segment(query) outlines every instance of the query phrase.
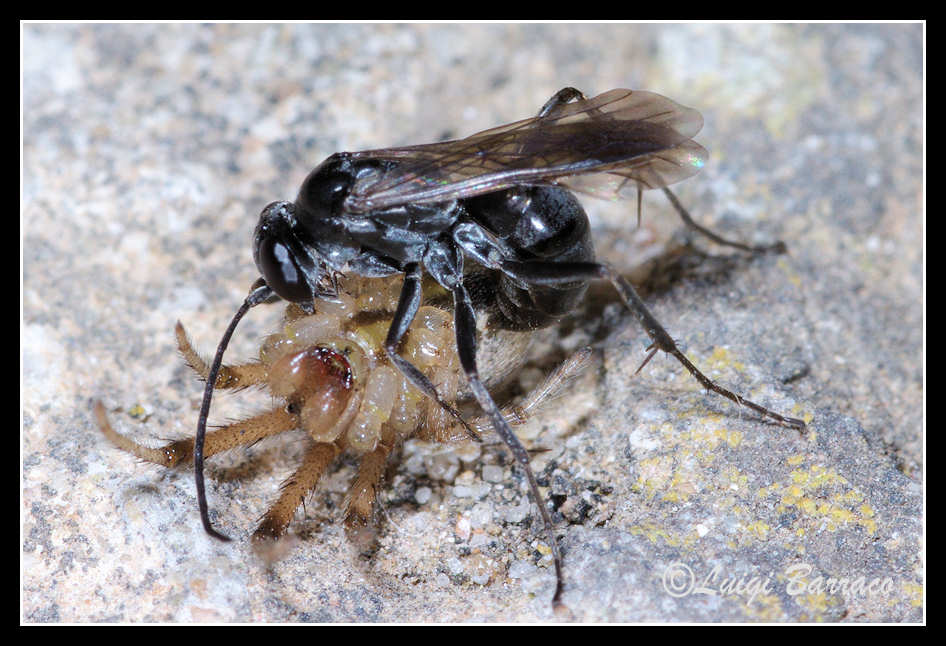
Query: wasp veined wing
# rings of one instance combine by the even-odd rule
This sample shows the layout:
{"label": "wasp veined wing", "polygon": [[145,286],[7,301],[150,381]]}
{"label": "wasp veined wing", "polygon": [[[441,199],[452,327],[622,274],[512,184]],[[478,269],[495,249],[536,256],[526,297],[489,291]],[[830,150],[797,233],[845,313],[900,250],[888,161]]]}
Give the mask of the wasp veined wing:
{"label": "wasp veined wing", "polygon": [[569,189],[607,199],[630,196],[640,190],[664,187],[698,173],[708,157],[706,149],[690,139],[702,128],[701,114],[655,93],[620,89],[554,107],[547,114],[490,129],[462,139],[432,144],[383,149],[353,153],[355,159],[371,158],[396,162],[385,169],[358,179],[344,205],[348,212],[363,213],[404,204],[429,203],[460,199],[522,185],[558,184]]}

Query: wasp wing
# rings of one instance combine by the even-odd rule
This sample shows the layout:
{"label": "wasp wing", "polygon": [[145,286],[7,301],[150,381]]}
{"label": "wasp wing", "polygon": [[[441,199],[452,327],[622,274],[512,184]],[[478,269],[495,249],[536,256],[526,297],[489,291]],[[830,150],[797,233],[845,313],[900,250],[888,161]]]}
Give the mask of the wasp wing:
{"label": "wasp wing", "polygon": [[344,205],[349,212],[360,213],[412,203],[430,203],[460,199],[521,185],[555,184],[602,198],[625,197],[639,190],[666,186],[695,174],[703,166],[708,155],[704,148],[690,139],[703,127],[701,114],[652,92],[616,89],[597,96],[556,106],[543,116],[522,120],[472,135],[464,139],[436,143],[353,153],[353,158],[395,161],[389,168],[358,179]]}

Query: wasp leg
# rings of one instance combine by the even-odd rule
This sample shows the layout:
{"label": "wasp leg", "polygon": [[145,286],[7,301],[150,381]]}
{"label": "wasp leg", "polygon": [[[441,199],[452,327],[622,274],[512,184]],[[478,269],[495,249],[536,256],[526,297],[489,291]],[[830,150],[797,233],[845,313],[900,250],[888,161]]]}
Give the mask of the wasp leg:
{"label": "wasp leg", "polygon": [[[724,238],[707,228],[695,222],[689,213],[667,186],[662,188],[662,190],[676,210],[687,227],[696,231],[716,243],[752,253],[785,253],[787,248],[784,242],[778,241],[769,245],[750,245]],[[557,108],[572,101],[585,99],[583,93],[572,87],[566,87],[559,91],[549,99],[538,113],[538,117],[544,117]],[[641,215],[641,200],[643,187],[638,186],[637,212],[638,226],[640,225]],[[596,110],[595,113],[601,116],[606,117]]]}
{"label": "wasp leg", "polygon": [[551,518],[545,505],[530,465],[530,456],[511,429],[510,425],[481,380],[476,365],[476,326],[475,313],[468,293],[459,277],[454,277],[452,288],[454,299],[456,338],[459,359],[472,391],[479,404],[492,423],[493,427],[512,453],[526,475],[532,496],[539,510],[552,551],[556,576],[556,587],[553,597],[553,605],[559,605],[563,587],[562,560],[557,540],[554,534]]}
{"label": "wasp leg", "polygon": [[720,245],[731,247],[752,253],[785,253],[787,248],[784,242],[778,241],[772,244],[754,246],[724,238],[711,230],[697,223],[668,187],[662,187],[662,190],[680,216],[686,226],[696,231],[705,237]]}
{"label": "wasp leg", "polygon": [[[244,364],[229,366],[225,365],[221,366],[214,385],[214,389],[238,389],[254,385],[262,384],[267,379],[267,369],[261,362],[249,362]],[[175,333],[179,349],[187,363],[202,379],[206,380],[210,371],[210,366],[198,353],[188,337],[182,323],[176,322]]]}
{"label": "wasp leg", "polygon": [[806,429],[806,424],[801,420],[783,416],[724,388],[707,377],[687,359],[667,332],[650,312],[631,285],[609,266],[597,263],[577,262],[550,263],[546,262],[522,262],[503,260],[498,263],[502,271],[511,277],[528,284],[539,285],[552,285],[596,278],[609,280],[618,292],[625,304],[636,317],[652,340],[654,347],[674,356],[700,383],[703,387],[775,421],[784,426],[796,429]]}
{"label": "wasp leg", "polygon": [[547,101],[540,110],[537,116],[543,117],[550,113],[553,109],[577,99],[583,99],[585,98],[582,92],[572,87],[566,87],[560,90]]}
{"label": "wasp leg", "polygon": [[441,399],[432,383],[419,369],[398,354],[397,349],[402,339],[407,332],[421,304],[422,296],[422,273],[419,264],[411,263],[405,269],[405,277],[397,308],[385,341],[385,351],[392,364],[417,388],[424,394],[438,403],[440,407],[448,412],[462,425],[467,428],[471,439],[478,439],[457,410]]}
{"label": "wasp leg", "polygon": [[280,496],[263,517],[253,536],[254,541],[274,540],[285,532],[296,510],[310,492],[314,490],[327,467],[333,462],[339,450],[334,443],[314,443],[305,453],[302,464],[291,477],[282,484]]}
{"label": "wasp leg", "polygon": [[[293,429],[296,425],[291,416],[283,409],[279,408],[212,430],[206,435],[204,454],[210,456],[239,446],[250,445],[264,438]],[[105,409],[101,402],[97,401],[94,406],[94,412],[103,434],[117,447],[143,460],[168,467],[172,467],[193,457],[194,438],[181,439],[156,448],[146,447],[115,431],[109,423]]]}

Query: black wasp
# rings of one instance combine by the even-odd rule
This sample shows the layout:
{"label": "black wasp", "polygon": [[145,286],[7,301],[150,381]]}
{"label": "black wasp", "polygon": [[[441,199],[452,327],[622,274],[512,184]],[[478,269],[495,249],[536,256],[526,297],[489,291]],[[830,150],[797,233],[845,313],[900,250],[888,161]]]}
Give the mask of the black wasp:
{"label": "black wasp", "polygon": [[[305,312],[314,312],[316,301],[337,297],[339,276],[348,274],[366,277],[404,276],[399,302],[384,345],[389,360],[411,383],[465,424],[457,411],[440,399],[429,379],[396,351],[422,301],[422,280],[425,273],[452,295],[457,351],[472,393],[526,475],[553,552],[557,583],[553,601],[559,602],[563,584],[560,554],[547,507],[542,503],[527,452],[511,430],[478,373],[476,359],[476,314],[485,299],[491,299],[500,327],[519,330],[545,327],[574,309],[592,279],[609,279],[654,342],[642,366],[659,350],[672,354],[703,386],[787,427],[804,429],[805,423],[773,412],[719,386],[698,370],[683,354],[625,279],[595,259],[587,216],[571,190],[609,199],[637,193],[639,219],[641,190],[662,188],[686,223],[719,242],[756,252],[783,247],[750,247],[726,241],[696,225],[666,186],[697,173],[708,158],[706,150],[691,139],[702,127],[702,115],[655,93],[617,89],[587,99],[576,88],[563,88],[544,105],[536,117],[501,126],[462,139],[431,144],[332,155],[307,176],[295,201],[273,202],[263,209],[254,236],[254,260],[261,274],[225,332],[208,375],[193,453],[201,518],[208,534],[227,540],[210,525],[203,481],[203,445],[211,395],[226,346],[239,320],[252,306],[278,297],[298,304]],[[474,262],[494,277],[487,290],[470,284],[463,263]]]}

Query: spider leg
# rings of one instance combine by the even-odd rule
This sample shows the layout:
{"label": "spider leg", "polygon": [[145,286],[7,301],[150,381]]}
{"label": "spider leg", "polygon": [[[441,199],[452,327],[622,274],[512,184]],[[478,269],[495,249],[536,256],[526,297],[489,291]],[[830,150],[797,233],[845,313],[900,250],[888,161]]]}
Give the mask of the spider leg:
{"label": "spider leg", "polygon": [[279,498],[265,514],[253,535],[253,541],[274,540],[283,534],[291,521],[296,510],[310,492],[314,490],[327,467],[333,462],[339,451],[338,447],[333,443],[313,443],[307,450],[304,456],[302,465],[282,484]]}
{"label": "spider leg", "polygon": [[[267,377],[267,368],[258,361],[241,364],[221,366],[214,386],[215,389],[237,389],[264,383]],[[197,351],[188,337],[182,324],[178,321],[175,327],[175,334],[179,349],[187,363],[202,379],[206,380],[210,371],[210,366]]]}
{"label": "spider leg", "polygon": [[[206,435],[204,453],[206,457],[240,446],[250,445],[264,438],[296,428],[296,422],[282,407],[209,431]],[[194,437],[173,441],[161,447],[153,448],[142,445],[114,430],[109,421],[104,406],[100,401],[95,401],[94,412],[100,428],[105,436],[117,447],[143,460],[168,467],[172,467],[193,457]]]}
{"label": "spider leg", "polygon": [[395,445],[395,433],[386,425],[382,432],[382,437],[375,449],[361,456],[356,477],[350,486],[346,503],[345,519],[347,527],[363,526],[367,525],[373,514],[378,489],[383,478],[388,458]]}

